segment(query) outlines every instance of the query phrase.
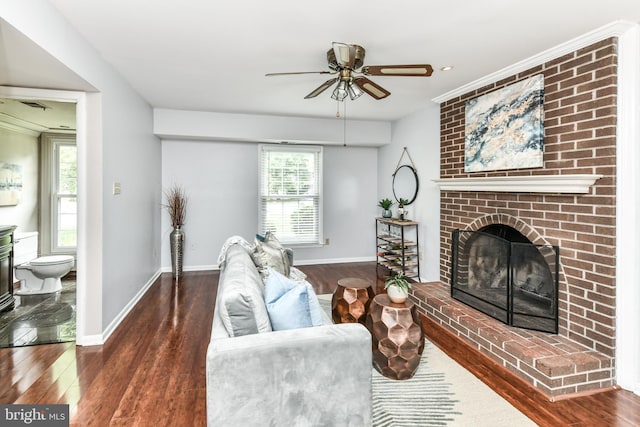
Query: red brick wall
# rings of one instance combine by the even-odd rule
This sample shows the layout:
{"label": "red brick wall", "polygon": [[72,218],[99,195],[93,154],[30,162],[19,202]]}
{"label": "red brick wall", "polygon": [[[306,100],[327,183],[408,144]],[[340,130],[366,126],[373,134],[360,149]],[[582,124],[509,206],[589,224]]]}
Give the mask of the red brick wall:
{"label": "red brick wall", "polygon": [[[559,245],[561,258],[560,297],[560,334],[608,356],[613,356],[615,349],[615,328],[616,170],[616,131],[617,39],[610,38],[441,104],[441,178],[557,174],[600,174],[605,176],[597,181],[588,195],[560,194],[467,192],[443,191],[441,195],[440,233],[441,245],[441,280],[449,285],[451,268],[451,234],[454,229],[477,229],[499,218],[520,231],[534,243]],[[464,173],[464,134],[466,101],[539,73],[544,74],[545,93],[544,98],[544,168],[473,173]]]}

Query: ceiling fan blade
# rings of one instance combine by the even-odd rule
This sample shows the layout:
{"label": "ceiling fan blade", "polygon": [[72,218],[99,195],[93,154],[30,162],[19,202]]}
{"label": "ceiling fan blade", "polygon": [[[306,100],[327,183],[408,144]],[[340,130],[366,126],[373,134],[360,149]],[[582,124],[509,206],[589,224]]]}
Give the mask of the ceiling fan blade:
{"label": "ceiling fan blade", "polygon": [[333,42],[332,46],[334,51],[336,61],[341,67],[352,68],[354,67],[356,60],[356,49],[354,45],[346,44],[345,43]]}
{"label": "ceiling fan blade", "polygon": [[390,92],[380,86],[372,81],[365,77],[359,76],[361,77],[356,77],[353,81],[358,87],[368,94],[374,98],[378,100],[385,98],[390,95]]}
{"label": "ceiling fan blade", "polygon": [[336,72],[326,71],[310,71],[308,72],[284,72],[268,73],[264,75],[267,76],[273,76],[288,75],[309,74],[333,74]]}
{"label": "ceiling fan blade", "polygon": [[307,95],[304,99],[309,99],[315,97],[330,87],[340,79],[337,77],[332,79],[328,80]]}
{"label": "ceiling fan blade", "polygon": [[373,66],[366,66],[362,68],[361,72],[366,75],[373,76],[423,76],[427,77],[432,75],[433,69],[431,65],[427,64],[415,64],[411,65],[395,65]]}

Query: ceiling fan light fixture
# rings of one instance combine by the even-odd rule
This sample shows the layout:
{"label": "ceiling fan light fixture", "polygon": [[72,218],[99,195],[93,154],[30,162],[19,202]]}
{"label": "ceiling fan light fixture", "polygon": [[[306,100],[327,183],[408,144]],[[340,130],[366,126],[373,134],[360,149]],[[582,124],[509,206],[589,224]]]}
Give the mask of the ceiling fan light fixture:
{"label": "ceiling fan light fixture", "polygon": [[364,93],[361,88],[352,81],[347,85],[347,91],[351,100],[354,100],[358,98]]}
{"label": "ceiling fan light fixture", "polygon": [[343,80],[341,80],[336,87],[333,92],[331,98],[332,98],[338,101],[342,101],[348,96],[347,87],[347,82]]}

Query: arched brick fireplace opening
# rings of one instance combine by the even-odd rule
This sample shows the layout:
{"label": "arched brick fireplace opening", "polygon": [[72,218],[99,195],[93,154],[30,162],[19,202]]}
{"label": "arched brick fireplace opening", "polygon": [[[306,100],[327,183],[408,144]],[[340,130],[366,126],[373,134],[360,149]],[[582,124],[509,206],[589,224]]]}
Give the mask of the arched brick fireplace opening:
{"label": "arched brick fireplace opening", "polygon": [[507,221],[534,236],[535,232],[513,217],[501,215],[492,215],[483,218],[473,226],[481,228],[474,230],[455,230],[452,236],[453,252],[451,280],[451,296],[456,299],[508,325],[552,333],[558,333],[559,247],[547,244],[535,244],[514,227],[497,221]]}

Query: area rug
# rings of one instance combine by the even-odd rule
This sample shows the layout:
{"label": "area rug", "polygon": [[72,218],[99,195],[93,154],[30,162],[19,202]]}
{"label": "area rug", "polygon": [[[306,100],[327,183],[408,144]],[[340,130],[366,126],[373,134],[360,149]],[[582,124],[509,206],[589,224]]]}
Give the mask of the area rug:
{"label": "area rug", "polygon": [[[407,380],[390,380],[372,368],[373,427],[433,426],[514,427],[536,426],[536,424],[429,341],[425,339],[425,346],[418,369],[412,378]],[[330,317],[331,294],[317,296],[321,305]]]}

